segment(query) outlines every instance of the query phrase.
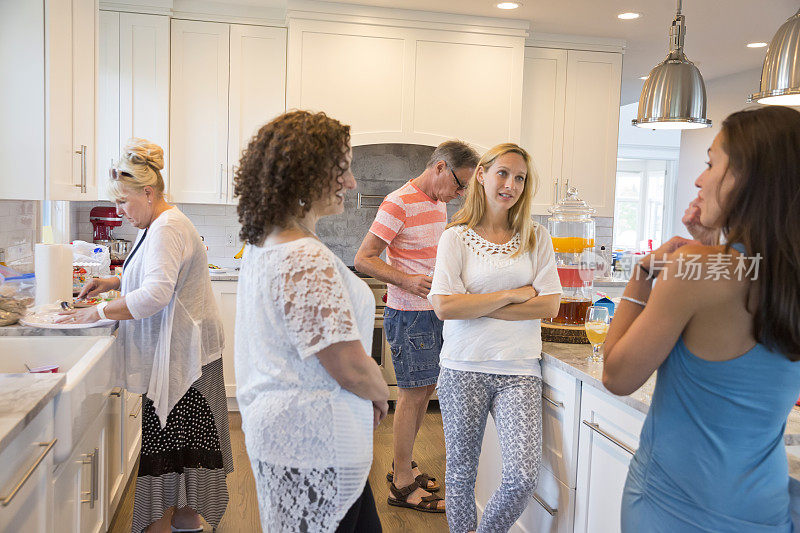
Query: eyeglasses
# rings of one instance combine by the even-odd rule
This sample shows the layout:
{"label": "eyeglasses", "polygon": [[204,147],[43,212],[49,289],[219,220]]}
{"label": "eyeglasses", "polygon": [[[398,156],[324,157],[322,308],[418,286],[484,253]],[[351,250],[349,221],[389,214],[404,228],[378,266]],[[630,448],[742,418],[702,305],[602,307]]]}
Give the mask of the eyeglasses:
{"label": "eyeglasses", "polygon": [[454,179],[457,185],[457,190],[465,190],[466,186],[462,184],[451,167],[448,166],[450,169]]}

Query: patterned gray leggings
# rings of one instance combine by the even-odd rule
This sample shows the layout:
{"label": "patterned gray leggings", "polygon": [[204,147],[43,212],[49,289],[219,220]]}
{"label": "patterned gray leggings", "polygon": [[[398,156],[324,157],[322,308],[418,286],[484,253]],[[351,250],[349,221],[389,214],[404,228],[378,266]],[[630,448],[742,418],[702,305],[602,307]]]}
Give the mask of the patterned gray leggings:
{"label": "patterned gray leggings", "polygon": [[[465,533],[471,531],[482,533],[508,532],[525,509],[537,484],[542,444],[541,395],[542,383],[539,377],[489,374],[441,368],[438,383],[438,395],[443,420],[446,449],[446,503],[448,523],[451,533]],[[475,500],[475,481],[485,426],[490,411],[495,421],[502,457],[502,482],[488,502],[478,527]]]}

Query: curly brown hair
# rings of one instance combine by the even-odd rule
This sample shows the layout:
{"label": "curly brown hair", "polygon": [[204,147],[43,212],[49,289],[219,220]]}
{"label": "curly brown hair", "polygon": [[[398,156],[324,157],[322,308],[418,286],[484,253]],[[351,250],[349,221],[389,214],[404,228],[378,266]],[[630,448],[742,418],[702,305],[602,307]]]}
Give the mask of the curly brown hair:
{"label": "curly brown hair", "polygon": [[276,227],[285,227],[292,219],[304,217],[315,201],[329,194],[346,168],[346,159],[350,142],[350,128],[322,112],[316,113],[300,110],[295,110],[279,116],[263,126],[251,140],[241,159],[234,180],[234,195],[239,198],[238,213],[241,225],[240,238],[243,242],[258,245],[262,244],[267,234]]}

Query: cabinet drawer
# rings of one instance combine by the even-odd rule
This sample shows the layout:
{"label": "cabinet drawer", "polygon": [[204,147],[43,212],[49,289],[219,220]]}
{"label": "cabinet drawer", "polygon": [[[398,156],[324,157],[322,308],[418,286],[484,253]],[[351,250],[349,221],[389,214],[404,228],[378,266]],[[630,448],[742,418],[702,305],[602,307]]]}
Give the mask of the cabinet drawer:
{"label": "cabinet drawer", "polygon": [[579,404],[580,389],[575,378],[545,363],[542,367],[543,382],[542,395],[542,465],[569,488],[574,488],[576,480],[578,417],[580,409]]}
{"label": "cabinet drawer", "polygon": [[572,531],[574,514],[575,492],[560,481],[550,472],[542,467],[540,471],[538,484],[529,504],[511,531],[523,533],[567,533]]}
{"label": "cabinet drawer", "polygon": [[575,532],[618,532],[620,528],[620,512],[622,495],[630,461],[638,445],[639,435],[645,419],[645,414],[625,405],[606,391],[602,391],[589,386],[583,386],[581,402],[578,467],[576,491]]}
{"label": "cabinet drawer", "polygon": [[0,505],[0,531],[16,531],[30,533],[44,533],[52,531],[52,491],[50,487],[50,476],[53,466],[52,449],[54,431],[53,426],[54,411],[52,400],[6,448],[0,456],[0,498],[5,499],[5,505]]}

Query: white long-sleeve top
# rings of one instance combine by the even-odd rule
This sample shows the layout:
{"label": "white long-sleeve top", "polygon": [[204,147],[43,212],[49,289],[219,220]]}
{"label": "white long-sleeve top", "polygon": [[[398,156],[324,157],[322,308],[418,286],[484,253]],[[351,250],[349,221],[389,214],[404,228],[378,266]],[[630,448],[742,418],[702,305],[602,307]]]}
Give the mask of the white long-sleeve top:
{"label": "white long-sleeve top", "polygon": [[[491,243],[466,226],[454,226],[447,229],[440,238],[432,284],[428,298],[437,295],[468,294],[482,294],[532,285],[539,295],[561,294],[562,290],[556,266],[552,242],[548,231],[540,224],[535,225],[536,246],[534,250],[513,257],[520,244],[519,233],[505,244]],[[541,357],[541,323],[539,319],[512,321],[481,317],[476,319],[456,320],[444,320],[443,345],[440,355],[440,365],[446,368],[504,374],[523,374],[541,376],[538,361]]]}
{"label": "white long-sleeve top", "polygon": [[203,366],[221,357],[224,341],[223,328],[212,291],[205,246],[191,221],[174,206],[161,214],[150,225],[145,236],[144,230],[140,231],[134,248],[138,248],[125,266],[120,286],[127,306],[134,319],[120,322],[119,338],[124,348],[125,362],[124,377],[127,389],[136,393],[145,393],[153,402],[162,427],[165,423],[168,413],[201,375]]}

